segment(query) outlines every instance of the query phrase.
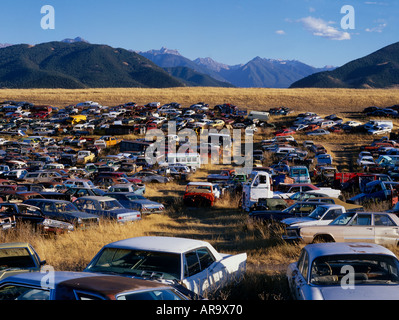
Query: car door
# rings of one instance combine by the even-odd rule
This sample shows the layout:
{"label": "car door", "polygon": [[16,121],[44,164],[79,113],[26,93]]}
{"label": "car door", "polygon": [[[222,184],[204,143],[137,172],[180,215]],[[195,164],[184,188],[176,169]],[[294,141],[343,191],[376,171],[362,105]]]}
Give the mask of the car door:
{"label": "car door", "polygon": [[291,292],[293,298],[297,300],[302,300],[306,299],[305,293],[307,286],[307,281],[309,266],[309,259],[308,254],[306,250],[302,250],[302,251],[297,263],[297,267],[293,270],[290,278],[288,279]]}
{"label": "car door", "polygon": [[78,199],[75,203],[78,207],[81,210],[88,213],[98,215],[99,213],[96,207],[96,205],[94,201],[89,199]]}
{"label": "car door", "polygon": [[374,214],[374,221],[375,243],[383,245],[397,245],[399,237],[399,228],[391,218],[386,214]]}
{"label": "car door", "polygon": [[206,290],[216,286],[222,279],[225,275],[224,266],[216,261],[216,260],[207,248],[199,248],[185,253],[183,258],[184,268],[184,274],[183,281],[187,288],[201,295]]}
{"label": "car door", "polygon": [[358,213],[352,220],[348,226],[344,228],[344,242],[355,242],[357,241],[362,242],[375,242],[374,226],[372,224],[372,213]]}

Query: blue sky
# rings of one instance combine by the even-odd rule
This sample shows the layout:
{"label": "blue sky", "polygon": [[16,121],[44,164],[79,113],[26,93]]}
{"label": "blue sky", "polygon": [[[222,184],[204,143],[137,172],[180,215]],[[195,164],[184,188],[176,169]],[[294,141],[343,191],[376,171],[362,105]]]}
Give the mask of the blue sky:
{"label": "blue sky", "polygon": [[[170,49],[176,49],[186,58],[210,57],[217,61],[231,65],[247,62],[257,56],[265,58],[298,60],[317,67],[328,65],[340,66],[354,59],[362,57],[399,40],[399,20],[396,16],[399,11],[399,1],[371,0],[282,0],[278,1],[268,0],[150,0],[143,1],[129,0],[12,0],[0,1],[0,12],[2,12],[2,22],[0,26],[0,43],[24,43],[35,44],[80,36],[92,43],[99,43],[122,48],[144,51],[166,47]],[[55,10],[55,30],[43,30],[40,25],[43,15],[40,11],[43,5],[52,5]],[[355,29],[342,29],[341,19],[346,15],[340,12],[343,5],[349,5],[354,8]]]}

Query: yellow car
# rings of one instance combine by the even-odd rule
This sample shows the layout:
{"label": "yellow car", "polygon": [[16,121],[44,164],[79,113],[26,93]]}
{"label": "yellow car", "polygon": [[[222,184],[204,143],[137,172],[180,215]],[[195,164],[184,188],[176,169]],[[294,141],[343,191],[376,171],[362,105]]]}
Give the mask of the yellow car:
{"label": "yellow car", "polygon": [[34,272],[38,272],[41,268],[46,262],[45,260],[41,260],[39,256],[34,249],[29,243],[22,243],[17,242],[13,243],[4,243],[0,244],[0,279],[3,279],[9,276],[14,275],[19,273]]}

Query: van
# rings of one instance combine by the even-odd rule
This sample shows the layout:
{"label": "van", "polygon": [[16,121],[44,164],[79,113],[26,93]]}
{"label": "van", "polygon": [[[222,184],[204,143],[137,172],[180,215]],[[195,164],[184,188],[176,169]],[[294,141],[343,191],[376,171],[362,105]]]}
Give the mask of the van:
{"label": "van", "polygon": [[194,171],[201,166],[201,161],[200,154],[196,153],[168,153],[167,158],[167,163],[170,165],[178,164],[182,164],[188,167],[192,170]]}
{"label": "van", "polygon": [[247,117],[247,118],[251,120],[258,119],[260,121],[268,121],[270,117],[270,113],[268,112],[254,111],[250,111],[250,112]]}
{"label": "van", "polygon": [[327,129],[325,128],[329,128],[337,124],[335,123],[337,122],[335,122],[331,120],[325,120],[327,121],[322,121],[320,124],[320,128]]}
{"label": "van", "polygon": [[295,183],[311,183],[310,175],[307,167],[305,166],[293,166],[291,167],[290,168],[289,177],[293,179]]}

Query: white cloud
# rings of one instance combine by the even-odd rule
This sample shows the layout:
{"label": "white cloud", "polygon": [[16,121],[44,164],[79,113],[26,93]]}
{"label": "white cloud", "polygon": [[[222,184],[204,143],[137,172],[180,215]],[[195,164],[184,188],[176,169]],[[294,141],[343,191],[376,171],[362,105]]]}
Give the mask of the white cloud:
{"label": "white cloud", "polygon": [[310,16],[305,18],[299,19],[298,22],[301,22],[306,29],[314,35],[318,36],[332,40],[348,40],[352,38],[349,33],[337,29],[331,26],[332,22],[327,22],[321,19],[315,18]]}
{"label": "white cloud", "polygon": [[275,33],[279,35],[285,35],[286,34],[284,30],[276,30]]}
{"label": "white cloud", "polygon": [[388,6],[388,3],[386,2],[377,2],[371,1],[367,1],[363,3],[366,3],[364,4],[371,5],[377,5],[384,6]]}
{"label": "white cloud", "polygon": [[381,33],[383,30],[387,25],[386,23],[383,23],[373,28],[366,28],[365,31],[368,32],[374,32]]}

